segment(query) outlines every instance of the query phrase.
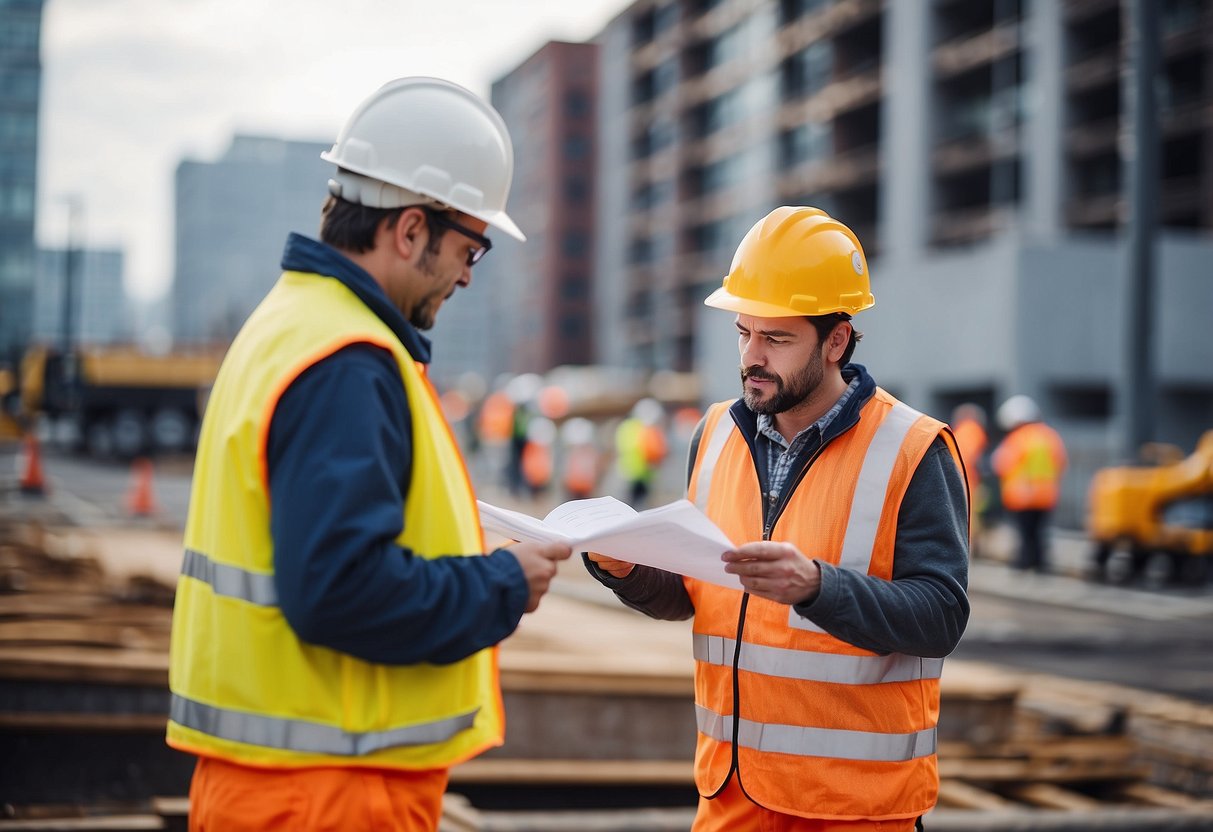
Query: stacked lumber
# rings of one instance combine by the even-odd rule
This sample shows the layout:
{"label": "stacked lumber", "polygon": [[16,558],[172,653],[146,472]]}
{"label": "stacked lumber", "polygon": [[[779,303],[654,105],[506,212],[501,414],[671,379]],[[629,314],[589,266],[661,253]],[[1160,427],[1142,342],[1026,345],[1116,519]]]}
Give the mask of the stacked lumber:
{"label": "stacked lumber", "polygon": [[[10,812],[0,829],[182,829],[192,759],[164,745],[171,598],[180,556],[179,537],[152,529],[92,530],[49,527],[0,514],[0,748],[0,804]],[[623,607],[570,561],[535,614],[528,615],[501,650],[500,667],[508,717],[507,744],[455,769],[443,828],[452,832],[531,829],[687,829],[696,799],[691,768],[695,738],[688,622],[653,622]],[[1179,828],[1190,819],[1213,817],[1209,785],[1213,709],[1130,690],[1005,671],[996,667],[954,661],[946,664],[940,730],[941,805],[930,817],[929,829],[1067,828],[1073,818],[1096,818],[1106,828]],[[1134,818],[1138,826],[1118,827],[1108,814]]]}

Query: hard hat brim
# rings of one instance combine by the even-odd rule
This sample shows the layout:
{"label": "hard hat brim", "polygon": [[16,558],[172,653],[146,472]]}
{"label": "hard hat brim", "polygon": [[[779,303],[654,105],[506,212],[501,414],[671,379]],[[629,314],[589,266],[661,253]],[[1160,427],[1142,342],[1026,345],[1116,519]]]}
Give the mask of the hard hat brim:
{"label": "hard hat brim", "polygon": [[504,211],[494,212],[476,212],[464,211],[469,215],[486,222],[490,226],[498,229],[520,242],[525,242],[527,238],[518,226]]}
{"label": "hard hat brim", "polygon": [[792,308],[755,300],[742,298],[733,295],[722,287],[714,291],[704,302],[706,306],[757,317],[768,318],[793,317],[804,317],[805,313]]}

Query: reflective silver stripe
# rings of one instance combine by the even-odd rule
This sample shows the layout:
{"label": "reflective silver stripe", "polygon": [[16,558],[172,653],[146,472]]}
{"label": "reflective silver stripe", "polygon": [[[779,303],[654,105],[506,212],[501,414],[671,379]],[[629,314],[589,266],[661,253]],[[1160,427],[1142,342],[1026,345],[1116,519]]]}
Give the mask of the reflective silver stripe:
{"label": "reflective silver stripe", "polygon": [[714,469],[721,455],[723,448],[735,426],[726,406],[721,405],[722,412],[711,434],[698,470],[695,505],[702,511],[706,511]]}
{"label": "reflective silver stripe", "polygon": [[[870,570],[875,540],[893,468],[906,436],[921,414],[908,406],[897,402],[876,431],[868,447],[855,488],[838,567],[867,574]],[[789,607],[788,626],[795,629],[821,633],[826,630]]]}
{"label": "reflective silver stripe", "polygon": [[[738,745],[760,751],[843,759],[890,762],[906,761],[931,755],[936,752],[937,732],[935,728],[904,734],[892,734],[805,727],[770,723],[766,724],[743,719],[739,721]],[[720,742],[732,742],[733,716],[719,714],[696,705],[698,731]]]}
{"label": "reflective silver stripe", "polygon": [[278,606],[277,593],[272,574],[256,573],[231,565],[216,563],[204,554],[192,549],[186,549],[182,567],[182,574],[197,579],[210,585],[215,594],[235,598],[263,606]]}
{"label": "reflective silver stripe", "polygon": [[173,693],[170,706],[170,718],[178,724],[221,739],[277,749],[342,756],[360,756],[388,748],[438,743],[449,739],[461,731],[472,727],[479,708],[467,713],[428,723],[376,732],[350,733],[333,726],[312,722],[272,717],[212,707]]}
{"label": "reflective silver stripe", "polygon": [[[898,654],[883,656],[859,656],[832,654],[775,647],[744,642],[738,660],[738,669],[781,678],[854,685],[865,685],[941,678],[943,658],[924,658]],[[731,667],[736,646],[735,639],[696,633],[693,637],[693,653],[696,660],[711,664]]]}
{"label": "reflective silver stripe", "polygon": [[892,409],[878,428],[867,450],[854,493],[839,566],[865,573],[869,571],[876,536],[892,471],[901,448],[910,429],[922,414],[899,402]]}

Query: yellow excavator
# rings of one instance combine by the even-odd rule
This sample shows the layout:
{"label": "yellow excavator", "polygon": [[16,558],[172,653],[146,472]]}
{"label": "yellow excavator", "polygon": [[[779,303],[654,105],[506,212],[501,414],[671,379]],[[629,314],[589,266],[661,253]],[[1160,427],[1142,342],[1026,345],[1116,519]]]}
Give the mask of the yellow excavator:
{"label": "yellow excavator", "polygon": [[1126,550],[1130,556],[1126,579],[1140,577],[1152,555],[1163,554],[1170,559],[1168,580],[1175,583],[1201,583],[1208,578],[1213,557],[1213,429],[1204,433],[1192,454],[1185,458],[1181,450],[1172,445],[1151,444],[1142,449],[1145,466],[1104,468],[1093,476],[1089,492],[1088,532],[1094,544],[1094,577],[1106,579],[1112,554]]}

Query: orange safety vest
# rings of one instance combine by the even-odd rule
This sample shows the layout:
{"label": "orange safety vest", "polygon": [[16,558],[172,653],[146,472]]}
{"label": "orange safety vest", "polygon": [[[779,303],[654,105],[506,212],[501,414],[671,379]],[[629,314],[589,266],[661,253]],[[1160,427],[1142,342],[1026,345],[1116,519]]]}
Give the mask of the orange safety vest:
{"label": "orange safety vest", "polygon": [[1061,475],[1068,464],[1063,442],[1057,432],[1043,423],[1037,422],[1022,425],[1010,431],[992,457],[993,468],[1000,478],[1000,486],[1003,505],[1010,511],[1051,510],[1056,507],[1059,497]]}
{"label": "orange safety vest", "polygon": [[[935,805],[938,789],[936,750],[942,659],[868,652],[830,635],[791,607],[690,578],[684,579],[696,611],[693,628],[698,736],[695,768],[698,791],[707,798],[722,789],[734,774],[750,799],[769,809],[797,816],[840,820],[917,818]],[[853,427],[827,444],[795,489],[769,535],[764,535],[761,491],[749,447],[728,413],[728,401],[709,409],[687,495],[736,543],[764,539],[787,541],[821,561],[887,580],[892,578],[898,508],[918,464],[941,431],[958,460],[954,439],[941,422],[920,414],[878,388]]]}
{"label": "orange safety vest", "polygon": [[979,465],[981,457],[987,447],[988,439],[985,429],[974,419],[963,419],[951,427],[959,448],[964,465],[970,496],[975,496],[980,482],[980,474]]}
{"label": "orange safety vest", "polygon": [[592,493],[597,482],[599,461],[597,451],[592,445],[585,444],[574,446],[568,450],[566,458],[564,482],[566,490],[575,495],[587,497]]}

